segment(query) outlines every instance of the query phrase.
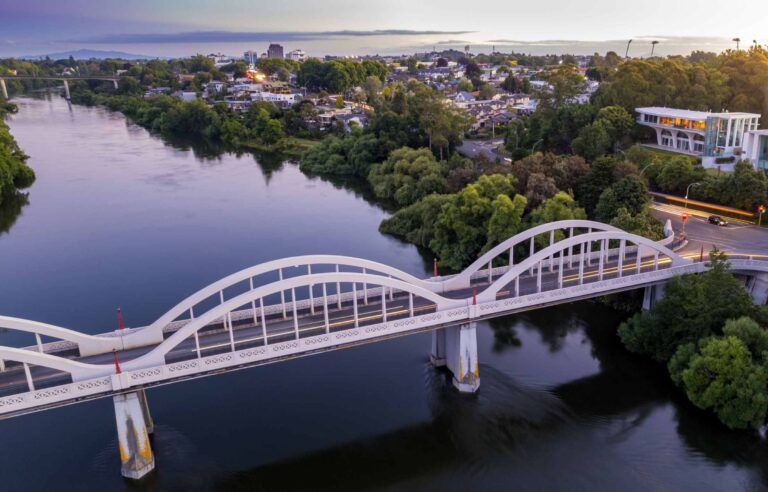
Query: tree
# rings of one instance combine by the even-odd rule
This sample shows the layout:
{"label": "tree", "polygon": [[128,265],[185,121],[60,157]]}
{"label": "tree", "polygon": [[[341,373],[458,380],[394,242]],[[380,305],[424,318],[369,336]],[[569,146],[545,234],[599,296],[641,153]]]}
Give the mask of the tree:
{"label": "tree", "polygon": [[513,199],[504,194],[499,194],[492,204],[492,213],[488,225],[486,244],[482,252],[488,251],[495,246],[518,233],[522,228],[522,217],[526,207],[526,198],[520,195],[515,195]]}
{"label": "tree", "polygon": [[433,153],[426,149],[415,150],[407,147],[393,151],[383,163],[372,166],[368,179],[373,188],[374,194],[381,199],[394,200],[399,206],[407,206],[432,193],[445,193],[447,186],[445,175],[445,170],[436,160]]}
{"label": "tree", "polygon": [[601,157],[592,162],[587,173],[581,181],[576,196],[581,204],[589,215],[593,216],[597,205],[604,190],[612,186],[615,181],[615,172],[617,164],[616,160],[611,157]]}
{"label": "tree", "polygon": [[619,335],[625,345],[630,351],[649,355],[659,361],[668,361],[680,345],[694,343],[703,338],[720,334],[726,320],[755,314],[756,310],[749,295],[738,280],[731,274],[725,257],[716,249],[710,253],[710,269],[704,274],[675,277],[668,282],[664,298],[657,302],[653,309],[637,314],[619,327]]}
{"label": "tree", "polygon": [[605,190],[601,195],[595,211],[595,217],[600,221],[608,223],[617,215],[617,211],[621,208],[625,209],[630,215],[636,215],[641,213],[645,210],[648,200],[647,188],[644,182],[638,177],[634,175],[629,175]]}
{"label": "tree", "polygon": [[419,201],[398,211],[391,217],[382,221],[379,228],[382,233],[395,235],[421,247],[428,248],[431,242],[437,236],[437,219],[443,208],[451,199],[450,195],[431,194]]}
{"label": "tree", "polygon": [[495,89],[489,84],[482,84],[479,89],[480,95],[480,100],[489,100],[493,98],[496,93]]}
{"label": "tree", "polygon": [[578,68],[574,65],[561,65],[549,72],[545,78],[550,87],[539,91],[540,104],[547,108],[557,108],[573,101],[577,95],[581,94],[585,89],[586,85],[585,78],[579,73]]}
{"label": "tree", "polygon": [[335,102],[335,107],[338,109],[343,109],[345,106],[345,104],[343,96],[340,95],[336,97]]}
{"label": "tree", "polygon": [[691,402],[700,408],[713,410],[724,424],[733,429],[758,428],[764,423],[768,406],[768,377],[764,368],[754,363],[748,348],[745,343],[735,336],[727,336],[723,338],[711,339],[703,343],[699,353],[691,358],[687,368],[682,371],[681,379],[687,395]]}
{"label": "tree", "polygon": [[267,144],[271,145],[275,144],[281,140],[285,135],[283,129],[283,125],[280,120],[270,119],[264,129],[261,133],[261,139]]}
{"label": "tree", "polygon": [[[551,198],[546,200],[538,207],[532,211],[530,218],[531,225],[534,226],[563,220],[586,219],[586,214],[584,210],[578,207],[577,202],[568,194],[561,191],[556,194]],[[537,240],[545,241],[548,247],[549,238],[537,237]],[[557,234],[563,234],[559,230]],[[539,243],[544,245],[544,242]],[[563,236],[557,236],[562,238]]]}
{"label": "tree", "polygon": [[656,182],[662,190],[667,193],[683,193],[687,186],[695,181],[694,172],[694,166],[691,158],[684,156],[675,156],[667,161],[656,176]]}
{"label": "tree", "polygon": [[509,92],[514,93],[518,93],[522,91],[523,84],[521,80],[514,75],[510,73],[505,79],[502,83],[501,88]]}
{"label": "tree", "polygon": [[749,350],[751,355],[754,360],[762,363],[768,359],[768,334],[756,321],[748,317],[744,316],[739,318],[727,320],[723,328],[723,332],[724,336],[732,336],[741,340]]}
{"label": "tree", "polygon": [[469,92],[473,91],[473,86],[472,82],[468,79],[466,78],[462,78],[459,82],[457,86],[457,90],[462,91]]}
{"label": "tree", "polygon": [[29,187],[35,180],[35,173],[26,163],[27,157],[20,148],[10,132],[7,125],[3,120],[4,110],[0,106],[0,207],[4,202],[12,202],[17,190]]}
{"label": "tree", "polygon": [[656,241],[663,239],[664,237],[663,227],[661,222],[649,214],[647,208],[633,215],[626,208],[620,207],[615,212],[614,216],[610,221],[610,225],[631,233]]}
{"label": "tree", "polygon": [[[521,203],[519,198],[510,210],[505,201],[496,199],[501,195],[514,196],[515,181],[513,176],[492,175],[480,177],[477,182],[469,185],[460,192],[454,195],[444,204],[438,217],[434,236],[429,245],[442,265],[457,270],[471,263],[488,243],[489,222],[494,213],[495,207],[502,206],[507,211],[517,211]],[[497,235],[503,228],[504,222],[500,211],[495,222],[494,231]]]}

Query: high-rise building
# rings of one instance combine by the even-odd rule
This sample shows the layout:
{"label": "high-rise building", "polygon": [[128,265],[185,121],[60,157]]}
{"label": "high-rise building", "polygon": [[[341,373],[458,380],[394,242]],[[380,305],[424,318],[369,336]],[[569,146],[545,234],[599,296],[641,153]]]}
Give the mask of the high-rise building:
{"label": "high-rise building", "polygon": [[284,50],[282,45],[272,43],[274,44],[269,45],[267,52],[267,57],[272,58],[284,58]]}
{"label": "high-rise building", "polygon": [[257,52],[252,50],[249,50],[244,52],[243,56],[243,60],[248,63],[252,65],[255,64],[255,63],[258,58],[258,54]]}

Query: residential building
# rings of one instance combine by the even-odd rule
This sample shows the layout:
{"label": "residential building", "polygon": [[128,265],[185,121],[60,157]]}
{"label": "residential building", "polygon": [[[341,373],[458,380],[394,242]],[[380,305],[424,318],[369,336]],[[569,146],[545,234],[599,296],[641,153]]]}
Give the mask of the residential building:
{"label": "residential building", "polygon": [[281,109],[285,109],[292,106],[302,98],[301,94],[286,94],[266,92],[255,92],[250,94],[250,99],[253,101],[264,101],[271,102]]}
{"label": "residential building", "polygon": [[306,59],[306,54],[303,50],[299,49],[291,51],[285,57],[291,60],[302,62]]}
{"label": "residential building", "polygon": [[215,66],[219,67],[230,64],[234,61],[229,57],[221,53],[215,54],[210,54],[206,56],[213,61]]}
{"label": "residential building", "polygon": [[274,44],[269,45],[267,52],[267,58],[284,58],[284,49],[282,45],[272,43]]}
{"label": "residential building", "polygon": [[[727,171],[732,167],[734,162],[742,156],[747,133],[758,129],[760,114],[737,112],[725,112],[717,113],[658,107],[636,108],[638,124],[652,128],[656,134],[656,143],[652,146],[679,153],[701,157],[704,167],[717,167]],[[752,144],[760,139],[755,135]]]}

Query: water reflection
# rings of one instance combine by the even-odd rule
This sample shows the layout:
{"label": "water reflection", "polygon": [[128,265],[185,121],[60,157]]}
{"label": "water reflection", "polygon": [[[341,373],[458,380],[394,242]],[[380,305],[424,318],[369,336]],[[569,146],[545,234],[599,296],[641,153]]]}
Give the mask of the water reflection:
{"label": "water reflection", "polygon": [[[475,477],[500,457],[524,453],[526,448],[539,445],[548,435],[572,424],[573,420],[557,398],[545,391],[534,390],[520,386],[503,374],[490,367],[483,366],[483,391],[477,395],[461,395],[452,388],[449,375],[442,371],[437,371],[427,364],[424,368],[427,397],[432,416],[429,422],[400,429],[396,431],[237,473],[216,483],[215,490],[252,490],[254,486],[264,490],[326,490],[401,489],[438,489],[429,482],[454,469],[459,482],[467,480],[458,476],[465,473]],[[458,490],[455,484],[448,489]]]}
{"label": "water reflection", "polygon": [[22,214],[22,209],[29,204],[28,193],[12,192],[3,197],[2,203],[0,203],[0,236],[8,232]]}

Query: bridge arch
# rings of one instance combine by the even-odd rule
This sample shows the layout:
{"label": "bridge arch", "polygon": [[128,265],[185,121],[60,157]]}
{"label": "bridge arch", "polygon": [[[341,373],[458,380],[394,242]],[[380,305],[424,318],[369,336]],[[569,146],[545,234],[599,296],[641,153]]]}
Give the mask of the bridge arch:
{"label": "bridge arch", "polygon": [[185,325],[152,350],[146,354],[123,364],[126,369],[140,369],[155,365],[161,365],[165,363],[164,357],[174,348],[202,328],[253,300],[258,300],[279,292],[309,285],[345,283],[377,285],[394,289],[427,299],[435,303],[439,311],[467,305],[467,299],[449,299],[421,286],[411,284],[403,280],[376,275],[347,272],[325,273],[294,277],[262,286],[230,299],[206,312]]}
{"label": "bridge arch", "polygon": [[88,364],[75,361],[62,357],[22,349],[0,346],[0,359],[49,368],[59,371],[69,373],[72,377],[73,381],[79,381],[102,375],[108,374],[110,369],[114,372],[112,366]]}
{"label": "bridge arch", "polygon": [[586,229],[588,233],[593,231],[620,232],[621,230],[608,224],[586,220],[564,220],[543,224],[523,231],[507,239],[484,254],[459,274],[443,282],[443,291],[469,287],[473,275],[485,267],[492,264],[491,262],[505,252],[511,252],[515,246],[534,239],[537,235],[548,233],[554,238],[554,232],[561,230],[569,230],[573,232],[578,229]]}
{"label": "bridge arch", "polygon": [[[35,334],[38,341],[41,335],[73,343],[77,346],[81,356],[85,356],[108,352],[123,349],[122,340],[120,336],[111,337],[87,335],[73,330],[41,322],[5,316],[0,316],[0,328],[6,328],[12,330]],[[42,348],[42,344],[38,343],[38,348]]]}
{"label": "bridge arch", "polygon": [[[631,243],[638,246],[637,258],[642,258],[640,247],[647,248],[659,255],[667,256],[671,261],[673,266],[680,266],[689,264],[690,262],[665,246],[646,238],[619,230],[602,232],[590,233],[571,237],[556,243],[530,256],[520,263],[515,265],[484,290],[477,296],[478,302],[489,302],[495,300],[498,293],[502,288],[521,276],[526,271],[538,265],[540,269],[543,268],[543,261],[560,253],[559,257],[563,259],[563,253],[574,246],[597,242],[604,244],[612,240],[617,240],[621,241],[620,255],[624,256],[624,248],[626,243]],[[584,249],[582,246],[580,256],[580,262],[584,261]],[[600,253],[601,261],[605,250],[601,246]]]}
{"label": "bridge arch", "polygon": [[[187,297],[168,311],[146,328],[124,336],[124,348],[133,348],[163,341],[163,329],[172,322],[191,310],[201,302],[219,293],[222,303],[224,299],[223,291],[227,288],[269,272],[281,271],[286,268],[299,267],[307,267],[308,275],[312,276],[312,267],[322,265],[335,265],[339,267],[348,267],[359,268],[365,271],[379,272],[384,275],[367,274],[377,281],[388,275],[409,284],[434,292],[441,291],[441,283],[421,279],[396,268],[380,263],[354,257],[331,255],[306,255],[273,260],[238,271],[210,284]],[[249,290],[255,290],[252,282]]]}

